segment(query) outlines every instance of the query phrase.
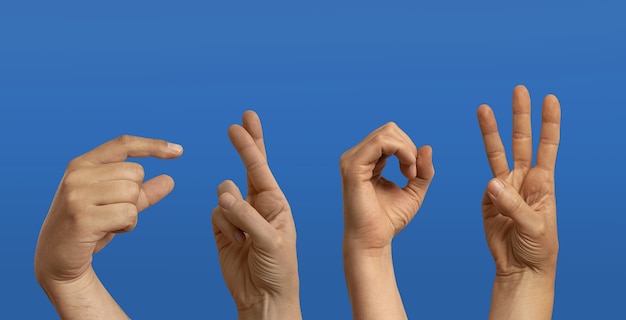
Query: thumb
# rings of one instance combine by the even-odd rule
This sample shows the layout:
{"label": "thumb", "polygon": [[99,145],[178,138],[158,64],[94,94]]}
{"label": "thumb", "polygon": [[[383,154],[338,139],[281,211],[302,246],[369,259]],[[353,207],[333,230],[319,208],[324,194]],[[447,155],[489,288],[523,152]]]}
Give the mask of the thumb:
{"label": "thumb", "polygon": [[267,248],[273,244],[275,239],[275,229],[263,218],[259,212],[246,201],[240,198],[238,199],[228,192],[223,192],[218,199],[219,206],[224,212],[224,217],[233,225],[248,234],[254,243],[263,247]]}
{"label": "thumb", "polygon": [[534,218],[533,211],[515,189],[507,183],[497,178],[493,178],[489,183],[487,189],[487,193],[492,202],[499,213],[512,219],[514,222],[522,227],[530,227],[532,218]]}
{"label": "thumb", "polygon": [[138,212],[142,211],[148,207],[153,205],[158,202],[162,199],[172,191],[174,187],[174,180],[169,176],[164,174],[151,179],[147,181],[142,185],[140,193],[136,204]]}

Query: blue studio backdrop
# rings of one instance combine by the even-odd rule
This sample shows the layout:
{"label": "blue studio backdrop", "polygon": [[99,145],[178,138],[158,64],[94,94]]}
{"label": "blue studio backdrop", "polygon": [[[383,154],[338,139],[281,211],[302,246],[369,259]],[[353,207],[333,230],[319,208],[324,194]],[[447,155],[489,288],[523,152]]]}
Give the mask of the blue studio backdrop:
{"label": "blue studio backdrop", "polygon": [[[419,144],[433,146],[436,175],[420,213],[394,241],[395,274],[410,318],[437,319],[485,319],[488,313],[494,266],[484,239],[480,203],[490,173],[474,111],[483,102],[494,108],[506,146],[510,153],[512,87],[525,83],[532,95],[535,147],[540,127],[542,97],[555,93],[562,103],[562,137],[556,172],[560,249],[556,286],[554,319],[616,319],[624,316],[626,271],[625,147],[626,6],[623,1],[456,1],[427,2],[321,1],[312,2],[154,1],[61,2],[7,1],[0,3],[0,256],[0,319],[46,319],[58,317],[33,276],[33,256],[38,233],[68,161],[123,133],[165,139],[184,145],[184,155],[176,160],[130,159],[144,165],[147,178],[166,172],[177,181],[173,193],[141,214],[136,230],[119,236],[95,257],[94,266],[105,285],[130,316],[137,319],[236,319],[236,309],[221,277],[210,221],[211,210],[217,203],[215,187],[226,178],[245,186],[245,171],[227,136],[228,125],[239,122],[245,109],[256,109],[263,123],[270,165],[292,206],[297,228],[303,316],[308,319],[350,319],[351,313],[341,265],[342,207],[338,162],[341,154],[383,123],[393,120]],[[403,184],[396,162],[391,160],[383,175]]]}

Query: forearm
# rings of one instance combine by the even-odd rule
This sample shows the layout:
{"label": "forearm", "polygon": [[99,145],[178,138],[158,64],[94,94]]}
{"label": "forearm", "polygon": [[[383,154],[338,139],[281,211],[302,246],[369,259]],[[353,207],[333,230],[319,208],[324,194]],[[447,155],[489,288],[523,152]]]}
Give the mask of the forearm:
{"label": "forearm", "polygon": [[554,290],[555,272],[539,273],[532,271],[527,271],[503,276],[497,275],[494,281],[489,319],[507,319],[511,320],[524,319],[540,320],[543,319],[551,319],[554,299]]}
{"label": "forearm", "polygon": [[130,319],[115,301],[100,281],[94,271],[91,269],[80,278],[70,283],[62,283],[57,281],[41,279],[40,284],[57,311],[61,319]]}
{"label": "forearm", "polygon": [[344,257],[344,269],[348,291],[353,311],[353,319],[363,320],[372,319],[407,319],[402,300],[396,282],[390,245],[383,248],[372,250],[363,250],[354,248],[349,241],[344,239],[343,251]]}

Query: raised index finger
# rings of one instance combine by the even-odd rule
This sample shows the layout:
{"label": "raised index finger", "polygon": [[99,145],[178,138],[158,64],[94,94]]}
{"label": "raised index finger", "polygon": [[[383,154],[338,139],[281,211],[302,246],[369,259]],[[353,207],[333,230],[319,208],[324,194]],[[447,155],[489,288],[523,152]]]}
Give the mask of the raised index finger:
{"label": "raised index finger", "polygon": [[477,113],[479,125],[481,130],[485,149],[493,175],[496,177],[509,172],[509,168],[504,147],[500,137],[495,117],[491,108],[486,105],[481,105],[478,110]]}
{"label": "raised index finger", "polygon": [[162,140],[139,137],[135,136],[124,135],[107,142],[84,154],[79,158],[83,161],[87,161],[93,165],[125,161],[129,157],[146,157],[150,156],[163,159],[168,159],[175,158],[181,155],[183,150],[182,146]]}

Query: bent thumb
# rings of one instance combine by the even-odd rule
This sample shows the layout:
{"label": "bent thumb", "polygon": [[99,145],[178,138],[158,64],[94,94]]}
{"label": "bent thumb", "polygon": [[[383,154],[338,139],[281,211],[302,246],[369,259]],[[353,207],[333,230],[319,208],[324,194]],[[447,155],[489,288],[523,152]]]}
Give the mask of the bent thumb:
{"label": "bent thumb", "polygon": [[489,183],[487,189],[487,193],[496,208],[501,214],[510,218],[516,223],[522,225],[528,225],[530,219],[532,219],[532,210],[521,197],[517,191],[512,188],[509,184],[497,178],[493,178]]}

